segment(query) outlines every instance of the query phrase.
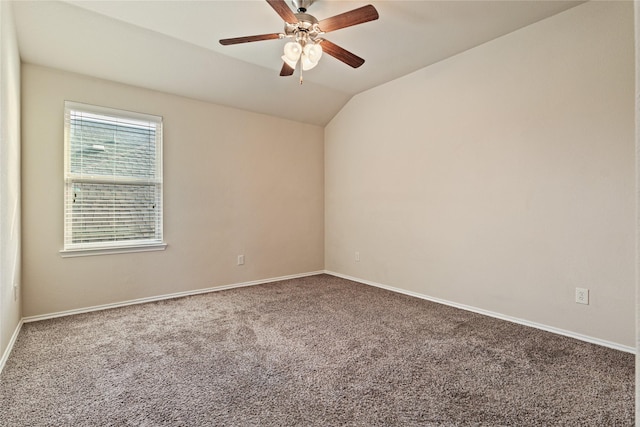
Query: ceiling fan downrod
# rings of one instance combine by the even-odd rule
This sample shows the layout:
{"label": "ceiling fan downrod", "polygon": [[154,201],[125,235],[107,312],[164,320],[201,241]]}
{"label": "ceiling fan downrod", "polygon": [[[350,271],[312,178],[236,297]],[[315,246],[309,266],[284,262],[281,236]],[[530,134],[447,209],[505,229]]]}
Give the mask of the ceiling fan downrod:
{"label": "ceiling fan downrod", "polygon": [[304,13],[307,11],[308,7],[312,5],[313,4],[315,0],[291,0],[291,2],[294,7],[297,11],[299,13]]}

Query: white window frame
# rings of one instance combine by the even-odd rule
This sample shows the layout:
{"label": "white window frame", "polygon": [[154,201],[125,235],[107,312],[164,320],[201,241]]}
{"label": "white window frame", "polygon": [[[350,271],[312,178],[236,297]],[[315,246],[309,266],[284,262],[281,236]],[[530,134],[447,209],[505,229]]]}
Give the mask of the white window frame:
{"label": "white window frame", "polygon": [[[158,116],[68,101],[65,101],[64,106],[64,212],[64,245],[60,253],[62,257],[69,257],[163,250],[168,246],[163,240],[163,207],[162,134],[162,117]],[[79,111],[85,113],[114,117],[121,121],[141,122],[154,123],[156,131],[155,176],[154,180],[117,176],[96,176],[82,175],[71,172],[70,111]],[[116,183],[131,184],[150,184],[159,185],[160,189],[156,198],[158,202],[159,211],[155,214],[155,238],[149,239],[76,243],[72,242],[73,223],[69,206],[69,199],[73,197],[72,185],[77,182],[112,185]]]}

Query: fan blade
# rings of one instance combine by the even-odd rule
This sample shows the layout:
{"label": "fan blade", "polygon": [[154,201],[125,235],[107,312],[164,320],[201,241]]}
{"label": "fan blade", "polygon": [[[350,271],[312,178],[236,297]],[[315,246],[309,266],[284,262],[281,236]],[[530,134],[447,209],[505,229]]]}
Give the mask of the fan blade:
{"label": "fan blade", "polygon": [[289,8],[284,0],[266,0],[270,5],[286,23],[295,23],[299,21],[291,9]]}
{"label": "fan blade", "polygon": [[271,34],[257,35],[233,38],[223,39],[219,40],[220,44],[225,45],[230,45],[243,43],[260,41],[267,40],[278,39],[282,36],[278,33],[273,33]]}
{"label": "fan blade", "polygon": [[284,62],[280,74],[280,76],[289,76],[293,75],[294,71],[295,71],[294,68],[290,67],[286,62]]}
{"label": "fan blade", "polygon": [[364,59],[359,57],[352,53],[329,41],[324,38],[321,43],[322,50],[329,55],[337,59],[354,68],[360,67],[365,61]]}
{"label": "fan blade", "polygon": [[342,14],[337,15],[320,21],[318,24],[319,28],[324,32],[328,32],[371,21],[378,19],[379,17],[377,10],[371,5],[367,5]]}

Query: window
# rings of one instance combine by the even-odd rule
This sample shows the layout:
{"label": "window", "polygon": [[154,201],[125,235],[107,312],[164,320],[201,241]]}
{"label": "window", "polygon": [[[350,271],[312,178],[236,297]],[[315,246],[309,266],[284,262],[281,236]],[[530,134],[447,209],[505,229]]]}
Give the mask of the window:
{"label": "window", "polygon": [[162,234],[162,117],[135,113],[65,101],[65,131],[64,135],[65,155],[64,243],[63,256],[89,255],[106,253],[165,249]]}

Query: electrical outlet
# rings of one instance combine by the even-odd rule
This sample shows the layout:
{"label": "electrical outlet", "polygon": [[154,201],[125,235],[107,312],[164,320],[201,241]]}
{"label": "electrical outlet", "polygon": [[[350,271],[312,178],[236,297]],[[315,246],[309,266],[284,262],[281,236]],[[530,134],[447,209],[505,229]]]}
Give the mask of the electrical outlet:
{"label": "electrical outlet", "polygon": [[237,265],[244,265],[245,260],[244,255],[238,255],[237,261]]}
{"label": "electrical outlet", "polygon": [[589,290],[585,288],[576,288],[575,293],[575,301],[576,303],[588,305],[589,303]]}
{"label": "electrical outlet", "polygon": [[357,250],[355,253],[355,261],[358,262],[360,261],[360,254]]}

